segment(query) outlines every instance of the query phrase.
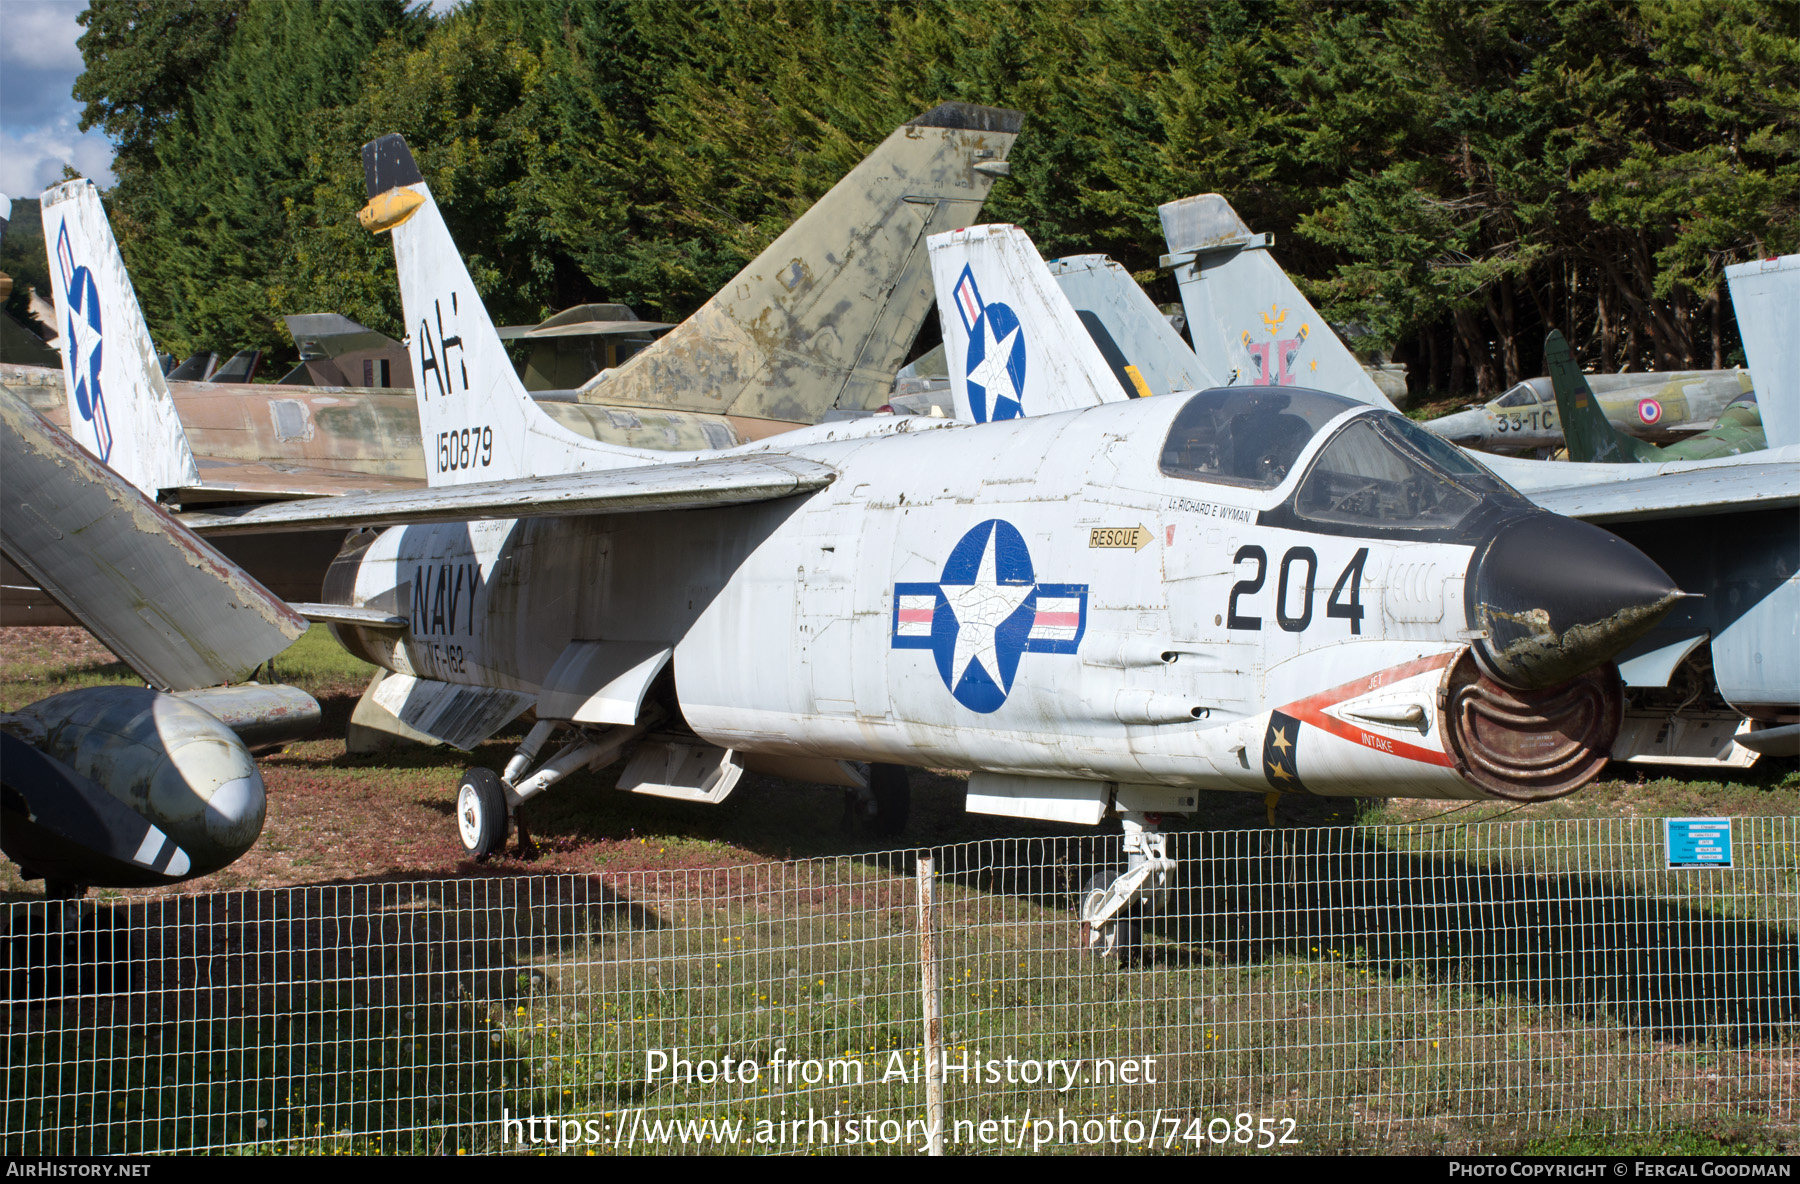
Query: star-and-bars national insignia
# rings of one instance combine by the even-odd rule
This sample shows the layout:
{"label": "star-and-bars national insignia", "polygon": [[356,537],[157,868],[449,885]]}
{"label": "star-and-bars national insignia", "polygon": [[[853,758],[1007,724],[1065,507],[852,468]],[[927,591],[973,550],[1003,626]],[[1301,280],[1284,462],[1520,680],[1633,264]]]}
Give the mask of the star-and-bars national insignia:
{"label": "star-and-bars national insignia", "polygon": [[1074,654],[1086,630],[1087,585],[1038,583],[1023,536],[1008,522],[993,518],[970,529],[950,552],[940,582],[896,583],[891,640],[894,649],[929,649],[942,679],[958,703],[978,713],[992,713],[1005,703],[1024,653]]}
{"label": "star-and-bars national insignia", "polygon": [[984,304],[970,266],[965,265],[952,294],[968,339],[965,370],[971,413],[977,423],[1022,417],[1027,356],[1018,316],[1003,302]]}
{"label": "star-and-bars national insignia", "polygon": [[94,455],[104,463],[109,460],[113,442],[101,381],[103,351],[102,316],[96,282],[89,268],[75,263],[66,220],[59,228],[57,239],[57,259],[68,315],[65,345],[69,371],[73,376],[73,400],[79,417],[92,425],[95,440]]}

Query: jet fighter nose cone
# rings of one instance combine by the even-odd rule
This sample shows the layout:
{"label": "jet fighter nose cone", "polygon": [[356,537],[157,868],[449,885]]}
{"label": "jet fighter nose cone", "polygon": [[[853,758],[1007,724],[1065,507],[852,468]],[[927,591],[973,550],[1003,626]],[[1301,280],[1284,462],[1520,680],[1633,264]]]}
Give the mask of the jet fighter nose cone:
{"label": "jet fighter nose cone", "polygon": [[1487,425],[1486,417],[1479,409],[1450,414],[1422,424],[1436,435],[1454,443],[1463,445],[1479,443],[1482,439]]}
{"label": "jet fighter nose cone", "polygon": [[1608,660],[1651,629],[1682,595],[1672,578],[1640,551],[1608,531],[1584,522],[1542,512],[1505,523],[1471,562],[1466,596],[1470,623],[1488,634],[1475,648],[1482,664],[1496,680],[1514,688],[1530,690],[1556,686]]}

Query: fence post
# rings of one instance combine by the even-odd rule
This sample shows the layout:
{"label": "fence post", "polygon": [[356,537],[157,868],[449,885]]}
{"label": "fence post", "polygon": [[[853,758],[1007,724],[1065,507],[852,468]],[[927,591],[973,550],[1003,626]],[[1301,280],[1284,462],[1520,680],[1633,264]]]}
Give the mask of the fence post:
{"label": "fence post", "polygon": [[944,1098],[944,1058],[942,1034],[941,999],[937,960],[937,940],[935,906],[935,871],[933,855],[920,855],[917,864],[917,871],[921,972],[922,978],[928,1155],[943,1156]]}

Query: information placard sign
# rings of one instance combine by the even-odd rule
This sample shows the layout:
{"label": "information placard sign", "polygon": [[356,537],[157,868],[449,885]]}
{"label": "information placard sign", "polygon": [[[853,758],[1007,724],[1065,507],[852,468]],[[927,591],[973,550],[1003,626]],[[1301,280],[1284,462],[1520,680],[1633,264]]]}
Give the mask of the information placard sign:
{"label": "information placard sign", "polygon": [[1665,818],[1665,844],[1667,868],[1732,867],[1731,820],[1727,818]]}

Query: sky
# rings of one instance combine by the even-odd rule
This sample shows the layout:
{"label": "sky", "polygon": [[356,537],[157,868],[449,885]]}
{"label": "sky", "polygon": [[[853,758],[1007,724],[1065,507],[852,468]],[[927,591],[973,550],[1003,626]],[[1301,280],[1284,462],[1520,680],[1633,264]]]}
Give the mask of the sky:
{"label": "sky", "polygon": [[84,66],[75,41],[84,31],[75,18],[87,7],[87,0],[0,0],[0,194],[31,199],[59,180],[66,162],[104,188],[112,186],[113,144],[96,129],[84,134],[78,128],[82,107],[70,93]]}
{"label": "sky", "polygon": [[[72,96],[73,85],[84,67],[76,42],[85,30],[76,22],[88,0],[0,0],[0,194],[32,199],[60,179],[65,162],[106,189],[112,187],[114,146],[97,128],[86,133],[78,131],[82,107]],[[454,8],[461,0],[433,0],[426,6],[439,15]]]}

